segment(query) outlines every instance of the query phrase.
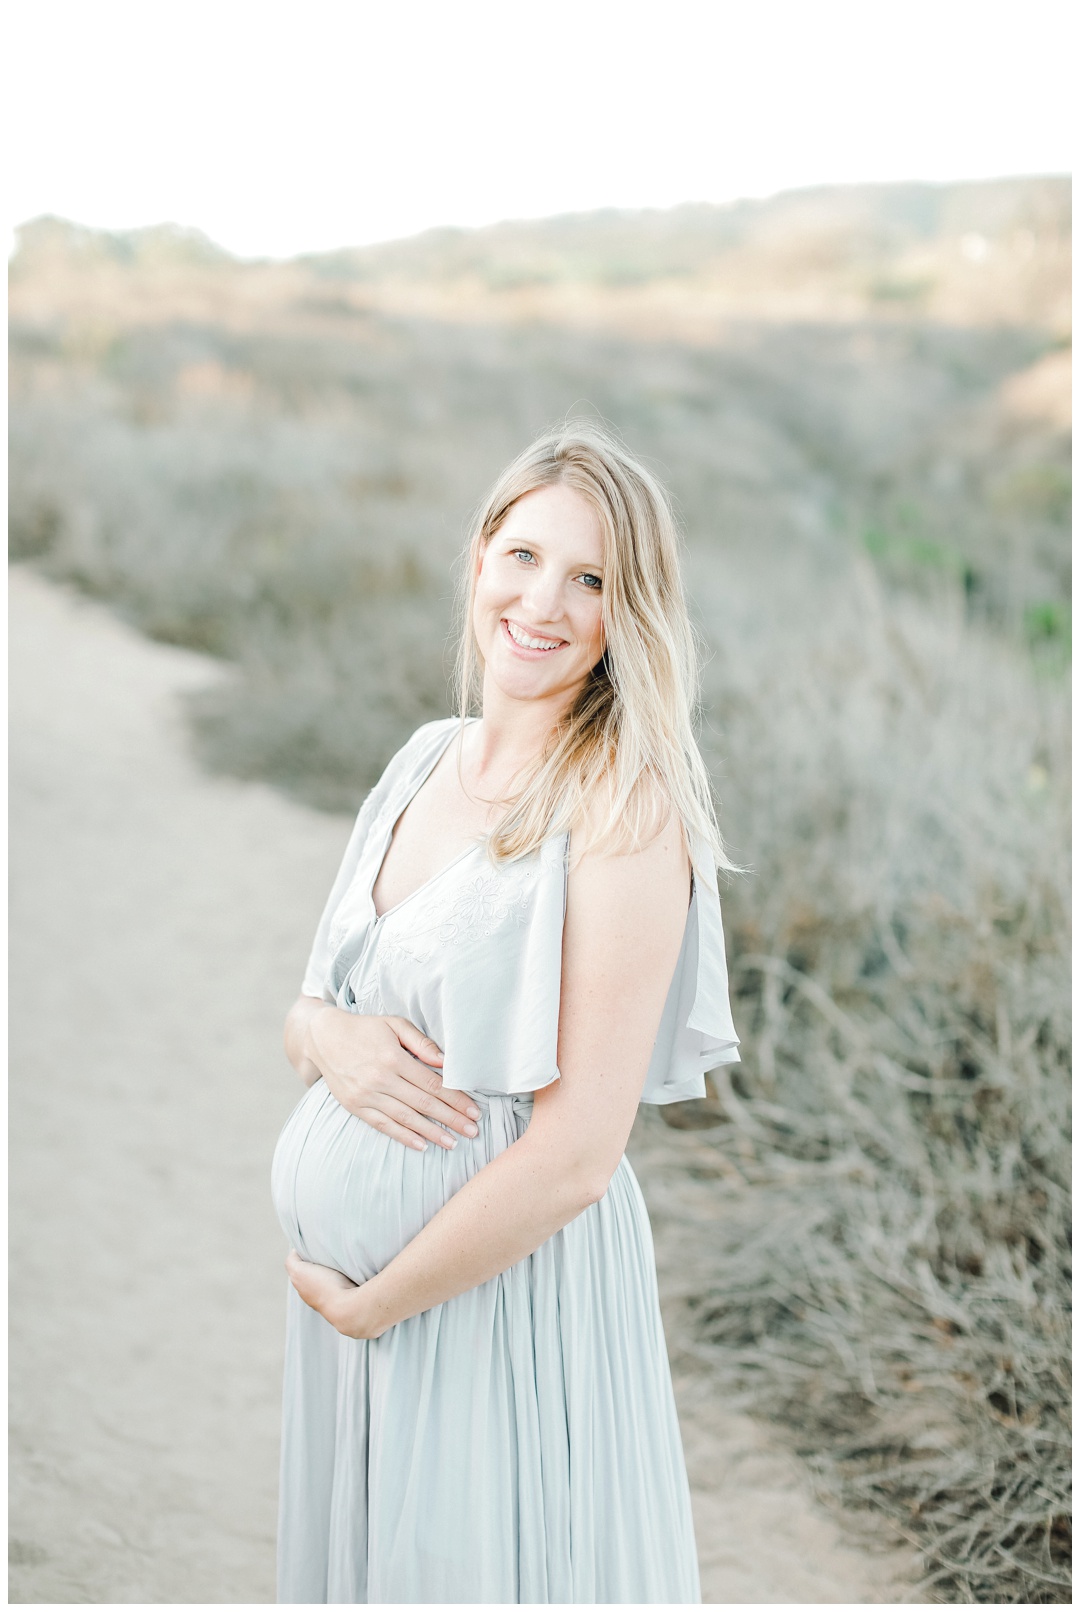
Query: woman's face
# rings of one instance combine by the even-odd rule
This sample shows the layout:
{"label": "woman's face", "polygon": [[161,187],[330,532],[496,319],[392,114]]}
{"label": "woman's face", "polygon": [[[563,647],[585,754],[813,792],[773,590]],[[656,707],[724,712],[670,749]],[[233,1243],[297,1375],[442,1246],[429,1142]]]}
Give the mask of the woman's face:
{"label": "woman's face", "polygon": [[602,530],[597,516],[589,502],[571,487],[559,484],[533,490],[517,500],[482,555],[474,596],[473,625],[486,673],[509,698],[572,700],[605,650],[600,603],[604,575]]}

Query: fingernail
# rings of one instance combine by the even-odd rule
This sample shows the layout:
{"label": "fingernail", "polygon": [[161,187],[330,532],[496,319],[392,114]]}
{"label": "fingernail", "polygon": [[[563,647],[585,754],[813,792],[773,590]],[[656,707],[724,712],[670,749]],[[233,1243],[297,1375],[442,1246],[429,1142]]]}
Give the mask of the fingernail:
{"label": "fingernail", "polygon": [[417,1151],[425,1151],[428,1144],[423,1141],[416,1141],[411,1144]]}
{"label": "fingernail", "polygon": [[448,1150],[457,1146],[457,1139],[453,1137],[447,1137],[443,1140],[443,1144]]}
{"label": "fingernail", "polygon": [[471,1119],[475,1120],[480,1117],[480,1110],[475,1106],[471,1105],[467,1107],[466,1112]]}
{"label": "fingernail", "polygon": [[478,1127],[472,1124],[467,1124],[464,1128],[465,1134],[471,1137],[478,1135]]}

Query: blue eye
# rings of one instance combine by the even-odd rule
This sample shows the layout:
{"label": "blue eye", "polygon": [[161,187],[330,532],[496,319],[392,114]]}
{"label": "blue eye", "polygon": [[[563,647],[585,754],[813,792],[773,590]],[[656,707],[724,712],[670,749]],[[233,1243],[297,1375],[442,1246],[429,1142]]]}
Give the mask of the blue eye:
{"label": "blue eye", "polygon": [[582,573],[582,579],[590,589],[590,591],[599,591],[602,587],[602,579],[593,573]]}
{"label": "blue eye", "polygon": [[516,549],[511,552],[514,557],[519,557],[523,555],[529,559],[533,558],[532,552],[526,549]]}

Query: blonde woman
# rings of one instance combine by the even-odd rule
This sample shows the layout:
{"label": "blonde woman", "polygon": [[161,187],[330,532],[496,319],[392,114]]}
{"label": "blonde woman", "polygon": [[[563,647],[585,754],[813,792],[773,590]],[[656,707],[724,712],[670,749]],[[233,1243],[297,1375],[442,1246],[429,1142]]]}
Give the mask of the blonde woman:
{"label": "blonde woman", "polygon": [[533,444],[501,476],[480,515],[465,558],[459,717],[422,726],[390,763],[361,810],[316,936],[301,995],[286,1020],[286,1051],[309,1089],[285,1127],[273,1161],[274,1200],[291,1245],[279,1548],[281,1602],[700,1602],[688,1486],[662,1329],[648,1216],[624,1150],[638,1103],[700,1097],[706,1069],[736,1058],[715,869],[726,864],[692,723],[696,668],[671,511],[658,483],[605,432],[570,426]]}

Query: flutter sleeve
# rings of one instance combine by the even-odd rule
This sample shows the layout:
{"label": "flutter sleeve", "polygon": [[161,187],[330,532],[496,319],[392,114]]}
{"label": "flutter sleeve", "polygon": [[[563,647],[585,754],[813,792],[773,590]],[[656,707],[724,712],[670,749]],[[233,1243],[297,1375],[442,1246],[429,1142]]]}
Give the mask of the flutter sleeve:
{"label": "flutter sleeve", "polygon": [[568,837],[564,834],[547,840],[535,855],[481,876],[467,889],[468,905],[448,926],[456,931],[447,952],[442,988],[443,1084],[449,1088],[512,1094],[538,1090],[558,1079],[557,1052]]}
{"label": "flutter sleeve", "polygon": [[[467,889],[468,905],[443,925],[449,943],[440,979],[438,1025],[444,1051],[443,1086],[509,1094],[538,1090],[558,1079],[557,1052],[567,874],[568,837],[564,835],[547,840],[536,856],[479,877]],[[716,876],[707,846],[694,856],[695,872],[683,941],[654,1046],[641,1101],[658,1104],[705,1097],[705,1072],[724,1063],[738,1061],[738,1039],[730,1012],[725,948]]]}
{"label": "flutter sleeve", "polygon": [[641,1098],[644,1103],[661,1104],[705,1097],[705,1073],[718,1066],[739,1061],[739,1039],[732,1020],[725,946],[718,889],[712,856],[706,844],[695,845],[692,893],[682,947],[667,997]]}
{"label": "flutter sleeve", "polygon": [[365,840],[378,809],[378,784],[369,793],[355,821],[337,874],[320,918],[301,985],[303,995],[333,1000],[333,993],[328,985],[333,957],[330,936],[333,919],[355,876]]}
{"label": "flutter sleeve", "polygon": [[438,720],[422,725],[391,759],[361,807],[352,830],[340,865],[318,925],[301,986],[301,993],[334,1002],[338,983],[334,977],[335,960],[339,963],[335,919],[357,875],[369,835],[396,815],[400,807],[398,799],[403,780],[407,783],[418,759],[424,759],[433,737],[442,742],[448,728],[454,725],[456,718]]}

